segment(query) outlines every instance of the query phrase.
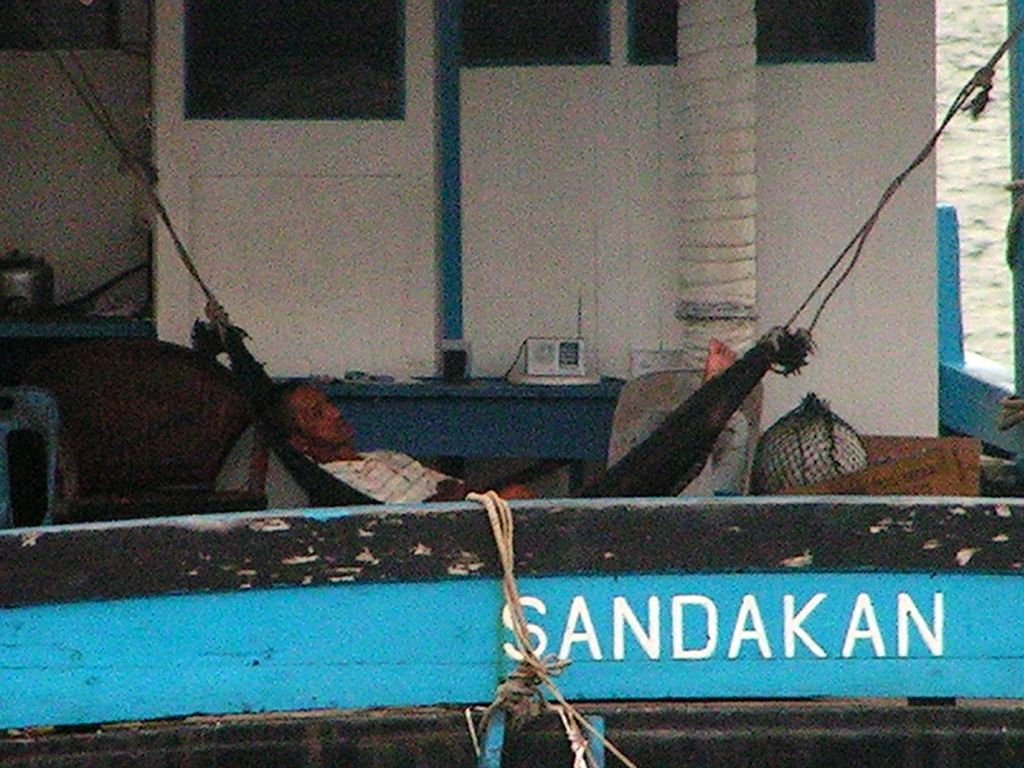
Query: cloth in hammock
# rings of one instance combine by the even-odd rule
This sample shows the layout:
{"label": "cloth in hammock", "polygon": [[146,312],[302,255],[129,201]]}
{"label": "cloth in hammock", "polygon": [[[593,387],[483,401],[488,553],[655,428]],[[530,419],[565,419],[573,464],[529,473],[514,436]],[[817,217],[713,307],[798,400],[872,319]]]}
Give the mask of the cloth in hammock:
{"label": "cloth in hammock", "polygon": [[635,446],[601,476],[583,488],[578,495],[588,497],[644,497],[677,495],[700,473],[712,451],[718,438],[742,403],[770,369],[788,376],[803,367],[812,348],[809,332],[775,328],[762,336],[755,345],[723,372],[707,381],[679,406],[649,435]]}
{"label": "cloth in hammock", "polygon": [[412,457],[400,452],[387,450],[376,450],[362,453],[358,459],[329,462],[322,465],[323,469],[351,487],[382,503],[406,503],[421,502],[435,495],[441,482],[455,479],[424,465]]}

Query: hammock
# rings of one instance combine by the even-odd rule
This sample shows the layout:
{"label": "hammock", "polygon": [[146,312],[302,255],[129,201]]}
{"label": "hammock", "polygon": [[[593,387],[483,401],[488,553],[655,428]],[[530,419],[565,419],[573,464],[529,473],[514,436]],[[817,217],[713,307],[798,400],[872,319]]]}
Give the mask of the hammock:
{"label": "hammock", "polygon": [[[729,419],[767,372],[772,369],[785,374],[793,373],[804,365],[811,348],[810,336],[803,331],[792,332],[779,328],[765,334],[757,344],[726,370],[705,383],[669,415],[653,433],[635,446],[604,474],[573,495],[585,497],[652,496],[676,495],[699,473]],[[198,351],[213,354],[222,350],[228,354],[232,370],[255,404],[265,439],[294,479],[308,494],[312,505],[338,506],[379,503],[332,475],[292,446],[275,412],[279,405],[274,382],[244,344],[245,332],[229,323],[217,323],[218,334],[198,320],[193,329],[193,345]]]}
{"label": "hammock", "polygon": [[635,446],[601,476],[582,488],[578,495],[586,497],[647,496],[678,495],[699,473],[713,450],[714,444],[732,416],[766,373],[773,369],[785,375],[792,374],[804,366],[812,347],[809,333],[778,328],[767,333],[746,353],[723,372],[707,381],[678,407],[646,438]]}

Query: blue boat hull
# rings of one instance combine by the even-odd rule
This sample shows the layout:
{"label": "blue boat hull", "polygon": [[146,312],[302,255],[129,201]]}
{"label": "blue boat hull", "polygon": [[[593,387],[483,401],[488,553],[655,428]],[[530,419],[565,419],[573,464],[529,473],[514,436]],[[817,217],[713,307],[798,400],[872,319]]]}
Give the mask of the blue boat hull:
{"label": "blue boat hull", "polygon": [[[517,578],[535,650],[572,660],[556,681],[564,696],[602,721],[611,739],[661,764],[688,764],[699,754],[729,760],[699,764],[744,765],[742,754],[787,755],[798,765],[938,765],[954,752],[965,765],[977,748],[996,766],[1024,763],[1024,683],[1024,580],[1024,505],[1005,499],[840,498],[792,499],[536,500],[515,505]],[[1,728],[0,755],[32,765],[46,755],[70,765],[98,765],[128,745],[155,765],[194,765],[182,755],[252,753],[241,765],[283,749],[274,765],[475,765],[463,710],[487,705],[518,660],[504,609],[496,547],[482,508],[466,504],[307,510],[15,530],[0,533]],[[509,748],[536,757],[563,740],[554,720],[509,736]],[[317,762],[342,747],[353,756]]]}

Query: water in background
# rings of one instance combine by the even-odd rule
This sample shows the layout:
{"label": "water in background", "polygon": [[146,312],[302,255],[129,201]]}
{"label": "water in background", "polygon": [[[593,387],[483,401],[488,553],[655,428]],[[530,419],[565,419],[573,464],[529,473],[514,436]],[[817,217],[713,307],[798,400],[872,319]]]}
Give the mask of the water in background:
{"label": "water in background", "polygon": [[[1005,257],[1005,231],[1012,201],[1004,186],[1011,180],[1008,78],[1008,56],[998,66],[992,100],[983,115],[975,121],[965,114],[954,119],[946,130],[937,148],[937,202],[955,205],[960,223],[962,295],[966,349],[1009,367],[1013,367],[1012,314],[1012,281]],[[997,49],[1007,35],[1007,0],[937,0],[937,114],[940,121],[958,92]]]}

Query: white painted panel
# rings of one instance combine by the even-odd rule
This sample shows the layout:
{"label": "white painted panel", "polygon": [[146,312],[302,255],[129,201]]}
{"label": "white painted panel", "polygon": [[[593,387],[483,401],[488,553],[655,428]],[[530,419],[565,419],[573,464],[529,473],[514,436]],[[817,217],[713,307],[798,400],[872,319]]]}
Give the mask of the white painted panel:
{"label": "white painted panel", "polygon": [[236,322],[251,334],[253,351],[275,373],[285,375],[323,374],[339,376],[349,369],[403,376],[428,373],[433,365],[434,269],[429,209],[422,192],[402,178],[271,176],[212,176],[193,179],[193,232],[198,245],[194,254],[200,271]]}
{"label": "white painted panel", "polygon": [[474,369],[501,373],[511,362],[525,336],[575,335],[578,300],[585,300],[589,308],[594,292],[593,264],[598,211],[595,201],[605,180],[598,178],[594,127],[601,117],[599,97],[592,89],[604,90],[593,68],[524,68],[467,70],[462,77],[464,273],[466,334],[473,344]]}
{"label": "white painted panel", "polygon": [[678,82],[675,68],[627,66],[619,70],[609,102],[609,129],[602,134],[602,154],[608,161],[605,172],[614,179],[602,218],[597,323],[599,349],[606,374],[628,375],[632,350],[662,348],[674,341],[676,321],[673,316],[678,295],[673,271],[677,188],[672,183],[671,157],[678,128],[668,117],[669,95],[676,90]]}
{"label": "white painted panel", "polygon": [[[155,56],[156,147],[161,192],[186,244],[203,263],[202,274],[214,269],[231,286],[260,259],[274,261],[283,250],[293,255],[296,269],[292,275],[268,265],[244,292],[216,293],[235,322],[249,330],[274,373],[385,367],[385,373],[433,373],[436,284],[434,237],[434,19],[432,2],[405,3],[405,119],[381,120],[185,120],[182,110],[184,95],[183,0],[155,0],[157,26]],[[186,339],[193,320],[202,313],[204,299],[181,265],[165,233],[157,239],[157,315],[160,337],[178,341]],[[343,303],[348,316],[358,307],[357,332],[339,341],[337,329]],[[395,302],[406,301],[414,318],[396,326]],[[416,277],[397,291],[393,282],[413,271]],[[363,259],[371,244],[376,244],[375,259]],[[342,273],[352,280],[343,287],[337,285]],[[285,331],[277,331],[283,316]]]}
{"label": "white painted panel", "polygon": [[[874,208],[887,184],[915,157],[934,129],[934,11],[931,0],[909,0],[903,3],[877,3],[877,61],[872,63],[765,66],[759,68],[758,131],[758,308],[763,327],[785,321]],[[797,405],[805,392],[814,391],[831,402],[837,413],[862,432],[892,434],[935,434],[937,423],[936,287],[934,165],[930,159],[903,186],[880,218],[856,269],[826,311],[815,333],[818,350],[803,375],[786,379],[770,375],[765,400],[766,424]]]}
{"label": "white painted panel", "polygon": [[577,333],[577,308],[582,308],[582,330],[596,356],[591,362],[604,375],[628,371],[629,350],[659,344],[663,317],[672,311],[663,287],[672,281],[666,269],[670,255],[662,165],[664,134],[659,122],[662,69],[616,66],[470,69],[462,74],[462,137],[464,268],[466,332],[473,344],[475,370],[499,375],[510,365],[523,338],[533,335],[567,335]]}

